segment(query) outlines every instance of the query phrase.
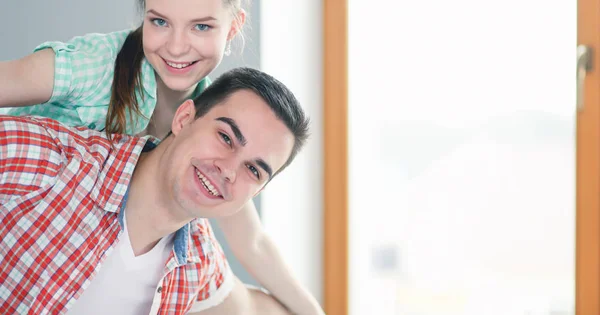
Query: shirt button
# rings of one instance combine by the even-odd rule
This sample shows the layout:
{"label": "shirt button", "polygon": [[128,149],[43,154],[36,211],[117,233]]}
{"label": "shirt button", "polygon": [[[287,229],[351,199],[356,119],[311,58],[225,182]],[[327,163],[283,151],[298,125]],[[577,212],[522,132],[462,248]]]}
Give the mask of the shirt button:
{"label": "shirt button", "polygon": [[159,288],[158,286],[157,292],[159,295],[162,291],[162,286],[160,286]]}
{"label": "shirt button", "polygon": [[92,129],[96,128],[96,124],[94,123],[92,123],[87,126],[89,127],[87,128]]}

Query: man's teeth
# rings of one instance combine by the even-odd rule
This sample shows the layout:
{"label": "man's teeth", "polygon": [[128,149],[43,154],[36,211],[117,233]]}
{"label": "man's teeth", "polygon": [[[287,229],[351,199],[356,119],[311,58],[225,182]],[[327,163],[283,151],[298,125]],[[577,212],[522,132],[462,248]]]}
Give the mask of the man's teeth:
{"label": "man's teeth", "polygon": [[166,61],[167,64],[172,67],[175,68],[181,69],[186,67],[192,64],[193,62],[181,64],[175,63],[170,62]]}
{"label": "man's teeth", "polygon": [[208,179],[203,176],[199,171],[200,170],[196,170],[196,174],[203,184],[203,185],[212,195],[216,196],[220,196],[218,192],[215,188],[208,180]]}

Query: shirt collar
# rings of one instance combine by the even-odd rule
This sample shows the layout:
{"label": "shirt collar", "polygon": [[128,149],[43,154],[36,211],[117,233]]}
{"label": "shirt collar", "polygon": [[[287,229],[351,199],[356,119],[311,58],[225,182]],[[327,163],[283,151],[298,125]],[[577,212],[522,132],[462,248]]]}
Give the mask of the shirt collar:
{"label": "shirt collar", "polygon": [[[188,259],[188,249],[190,242],[189,234],[190,232],[190,223],[185,224],[185,225],[175,232],[173,248],[175,256],[178,265],[182,265],[187,263]],[[118,221],[120,226],[123,231],[124,229],[124,216],[126,205],[128,199],[129,187],[123,197],[121,208],[118,214]]]}
{"label": "shirt collar", "polygon": [[105,155],[103,165],[99,168],[96,181],[90,192],[92,198],[98,207],[106,211],[116,213],[127,190],[134,170],[144,146],[148,143],[158,143],[158,139],[148,136],[140,138],[123,135],[115,135],[113,139],[112,146],[103,147],[104,153],[98,149],[99,153]]}

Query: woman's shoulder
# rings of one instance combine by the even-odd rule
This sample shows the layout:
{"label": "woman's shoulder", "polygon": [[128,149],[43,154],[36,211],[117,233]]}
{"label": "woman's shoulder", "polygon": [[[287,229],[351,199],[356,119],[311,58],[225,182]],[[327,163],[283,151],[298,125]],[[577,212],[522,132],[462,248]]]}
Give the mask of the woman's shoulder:
{"label": "woman's shoulder", "polygon": [[47,48],[51,48],[56,52],[60,51],[71,52],[85,52],[89,54],[106,54],[116,56],[120,50],[127,37],[133,30],[131,29],[127,29],[108,33],[89,33],[82,35],[72,37],[71,39],[65,42],[57,41],[49,41],[42,44],[35,48],[35,51]]}
{"label": "woman's shoulder", "polygon": [[133,29],[128,29],[107,33],[90,33],[83,36],[85,38],[90,41],[94,41],[107,46],[117,51],[120,50],[128,35],[134,31]]}

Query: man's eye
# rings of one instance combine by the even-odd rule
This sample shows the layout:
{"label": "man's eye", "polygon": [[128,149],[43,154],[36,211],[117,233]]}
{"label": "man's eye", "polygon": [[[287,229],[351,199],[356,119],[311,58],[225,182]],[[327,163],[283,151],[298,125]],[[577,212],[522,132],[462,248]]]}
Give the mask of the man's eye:
{"label": "man's eye", "polygon": [[232,142],[231,138],[227,135],[223,133],[219,132],[221,133],[219,133],[221,137],[226,144],[230,146],[232,146]]}
{"label": "man's eye", "polygon": [[260,173],[257,168],[252,165],[248,164],[247,166],[248,168],[254,175],[257,179],[260,179]]}

